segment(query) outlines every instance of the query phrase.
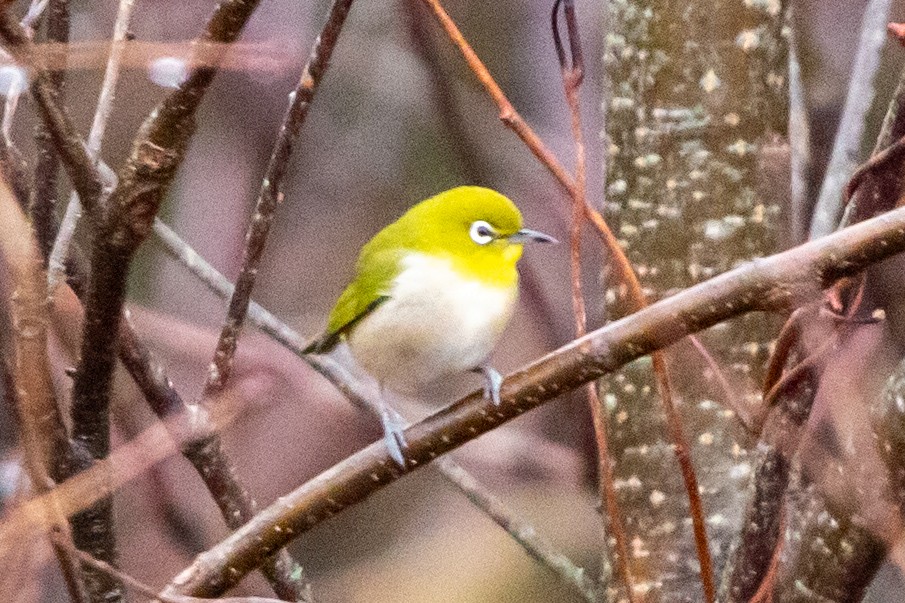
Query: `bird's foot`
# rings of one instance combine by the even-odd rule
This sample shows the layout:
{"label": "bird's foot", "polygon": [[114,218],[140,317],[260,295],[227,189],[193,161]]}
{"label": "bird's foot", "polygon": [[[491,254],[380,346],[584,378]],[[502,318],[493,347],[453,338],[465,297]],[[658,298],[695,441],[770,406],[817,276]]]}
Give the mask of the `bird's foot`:
{"label": "bird's foot", "polygon": [[503,377],[494,369],[488,365],[482,365],[472,369],[473,372],[482,374],[485,378],[484,393],[484,397],[491,400],[495,406],[499,406],[501,402],[500,391],[503,381]]}
{"label": "bird's foot", "polygon": [[409,447],[403,433],[407,423],[403,417],[394,410],[383,407],[381,414],[381,421],[384,432],[384,440],[391,458],[396,462],[399,467],[404,469],[406,466],[404,457],[401,449]]}

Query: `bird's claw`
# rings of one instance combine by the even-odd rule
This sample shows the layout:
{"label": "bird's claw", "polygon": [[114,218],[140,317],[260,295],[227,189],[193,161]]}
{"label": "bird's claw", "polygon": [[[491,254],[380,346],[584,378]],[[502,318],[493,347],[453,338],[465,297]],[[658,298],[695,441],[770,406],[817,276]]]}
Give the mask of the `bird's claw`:
{"label": "bird's claw", "polygon": [[503,381],[503,377],[494,369],[486,364],[473,369],[474,372],[482,374],[485,379],[485,384],[483,389],[485,399],[490,399],[495,406],[499,406],[501,402],[500,392]]}
{"label": "bird's claw", "polygon": [[384,432],[384,440],[391,458],[396,462],[399,467],[404,469],[406,467],[405,460],[402,451],[403,448],[409,448],[404,436],[404,430],[407,425],[403,417],[393,410],[384,408],[381,414],[381,421]]}

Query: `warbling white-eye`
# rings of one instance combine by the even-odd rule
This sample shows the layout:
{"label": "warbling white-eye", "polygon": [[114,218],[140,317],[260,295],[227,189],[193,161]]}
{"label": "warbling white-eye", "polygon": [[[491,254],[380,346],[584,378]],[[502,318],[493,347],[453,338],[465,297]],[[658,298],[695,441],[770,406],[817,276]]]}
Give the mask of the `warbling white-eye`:
{"label": "warbling white-eye", "polygon": [[[445,376],[466,371],[482,372],[486,380],[485,394],[497,405],[502,377],[485,362],[513,312],[517,297],[518,275],[516,267],[525,242],[557,242],[548,235],[522,227],[522,215],[511,200],[491,189],[464,185],[439,194],[417,204],[364,245],[358,258],[355,277],[338,299],[330,315],[326,332],[305,350],[309,353],[327,353],[345,339],[356,361],[379,382],[381,388],[408,387],[437,380]],[[384,438],[390,454],[399,465],[404,467],[402,419],[389,411],[381,399]]]}

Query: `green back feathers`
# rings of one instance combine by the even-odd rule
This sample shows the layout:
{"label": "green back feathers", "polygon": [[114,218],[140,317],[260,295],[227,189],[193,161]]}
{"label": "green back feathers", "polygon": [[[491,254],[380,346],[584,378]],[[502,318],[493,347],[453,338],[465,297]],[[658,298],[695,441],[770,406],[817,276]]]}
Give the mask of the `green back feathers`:
{"label": "green back feathers", "polygon": [[[517,279],[515,265],[521,254],[521,245],[508,243],[504,238],[522,228],[522,216],[518,209],[508,198],[490,189],[473,186],[462,186],[444,192],[419,203],[374,236],[362,249],[358,258],[355,278],[340,296],[331,312],[325,336],[310,346],[309,351],[326,352],[338,343],[342,335],[386,299],[392,282],[401,268],[401,260],[409,253],[420,253],[447,258],[461,273],[504,286],[514,285]],[[479,245],[472,238],[470,232],[474,221],[487,221],[503,238],[486,245]]]}

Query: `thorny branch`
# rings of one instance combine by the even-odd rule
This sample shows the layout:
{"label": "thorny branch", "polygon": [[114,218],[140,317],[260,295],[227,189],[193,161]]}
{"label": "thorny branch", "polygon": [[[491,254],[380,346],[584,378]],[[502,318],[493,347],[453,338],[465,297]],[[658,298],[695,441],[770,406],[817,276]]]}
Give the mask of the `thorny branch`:
{"label": "thorny branch", "polygon": [[200,555],[191,566],[181,572],[163,592],[207,596],[220,594],[257,566],[261,559],[299,535],[433,459],[562,394],[582,386],[638,358],[677,341],[689,334],[750,311],[775,311],[804,303],[840,278],[858,273],[869,265],[905,249],[905,209],[898,209],[786,252],[747,263],[610,324],[568,344],[507,378],[502,387],[502,405],[494,408],[478,391],[406,430],[410,463],[403,471],[395,465],[380,441],[353,455],[276,502],[215,547]]}

